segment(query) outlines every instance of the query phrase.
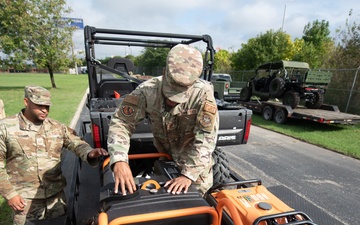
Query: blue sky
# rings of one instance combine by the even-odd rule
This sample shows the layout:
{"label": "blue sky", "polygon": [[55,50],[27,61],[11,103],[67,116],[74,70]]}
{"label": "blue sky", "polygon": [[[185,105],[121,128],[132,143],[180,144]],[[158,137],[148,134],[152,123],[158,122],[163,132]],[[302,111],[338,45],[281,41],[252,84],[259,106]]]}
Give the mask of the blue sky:
{"label": "blue sky", "polygon": [[[271,29],[276,30],[283,28],[286,33],[290,34],[292,39],[301,38],[304,26],[309,22],[325,20],[330,22],[331,37],[336,37],[335,29],[345,26],[350,9],[354,9],[352,19],[360,24],[360,1],[354,0],[324,0],[320,1],[312,0],[195,0],[80,0],[67,0],[67,5],[72,8],[73,12],[67,16],[84,19],[84,24],[101,28],[110,28],[126,30],[135,30],[202,35],[207,34],[213,37],[214,47],[236,52],[242,43],[246,43],[248,39],[252,38]],[[127,55],[131,50],[124,47],[120,49],[109,48],[96,54],[101,58],[113,55]],[[77,30],[73,37],[77,51],[84,49],[82,30]]]}

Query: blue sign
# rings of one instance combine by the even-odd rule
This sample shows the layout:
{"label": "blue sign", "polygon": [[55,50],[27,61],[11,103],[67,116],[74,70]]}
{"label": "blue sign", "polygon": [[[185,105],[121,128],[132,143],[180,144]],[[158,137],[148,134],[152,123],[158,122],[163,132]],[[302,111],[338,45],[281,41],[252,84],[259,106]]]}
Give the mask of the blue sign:
{"label": "blue sign", "polygon": [[77,27],[75,28],[83,29],[84,27],[83,19],[78,18],[74,18],[62,17],[62,19],[66,21],[68,26]]}

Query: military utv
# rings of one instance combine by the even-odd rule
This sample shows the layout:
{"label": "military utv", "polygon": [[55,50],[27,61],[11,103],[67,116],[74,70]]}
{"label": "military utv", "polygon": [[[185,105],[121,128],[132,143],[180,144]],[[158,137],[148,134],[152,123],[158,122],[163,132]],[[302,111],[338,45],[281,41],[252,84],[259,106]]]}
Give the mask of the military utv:
{"label": "military utv", "polygon": [[282,99],[282,104],[291,106],[294,110],[300,103],[300,100],[304,100],[304,103],[307,108],[318,109],[323,103],[326,88],[330,81],[332,76],[332,73],[324,71],[313,71],[309,69],[309,65],[305,62],[287,61],[282,60],[282,61],[267,63],[259,66],[256,70],[255,77],[251,78],[246,87],[242,88],[240,95],[240,100],[244,102],[250,101],[251,97],[254,96],[258,97],[262,101],[266,101],[272,98]]}

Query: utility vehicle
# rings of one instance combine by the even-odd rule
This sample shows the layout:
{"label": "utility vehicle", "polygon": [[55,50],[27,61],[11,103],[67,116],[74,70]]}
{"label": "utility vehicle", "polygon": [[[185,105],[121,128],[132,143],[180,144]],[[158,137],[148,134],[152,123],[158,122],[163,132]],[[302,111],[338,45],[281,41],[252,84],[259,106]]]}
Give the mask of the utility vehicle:
{"label": "utility vehicle", "polygon": [[242,88],[240,95],[240,100],[244,102],[250,101],[252,96],[257,96],[262,101],[266,101],[272,98],[282,99],[282,104],[291,106],[294,110],[299,104],[300,100],[304,100],[306,108],[317,109],[322,105],[327,86],[331,80],[332,73],[325,71],[314,71],[309,69],[309,65],[305,62],[287,61],[282,60],[282,61],[267,63],[261,65],[256,69],[254,77],[250,79],[246,87]]}
{"label": "utility vehicle", "polygon": [[231,76],[230,74],[220,73],[214,73],[211,77],[211,83],[213,84],[214,88],[214,94],[215,98],[221,100],[229,102],[235,102],[239,100],[240,100],[240,92],[242,88],[242,87],[246,86],[246,82],[233,81]]}

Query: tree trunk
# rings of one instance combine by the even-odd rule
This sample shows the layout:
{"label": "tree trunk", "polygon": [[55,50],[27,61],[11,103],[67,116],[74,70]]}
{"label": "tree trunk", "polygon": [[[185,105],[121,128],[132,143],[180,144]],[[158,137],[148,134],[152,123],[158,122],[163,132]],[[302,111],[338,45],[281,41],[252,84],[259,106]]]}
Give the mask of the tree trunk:
{"label": "tree trunk", "polygon": [[55,82],[53,71],[53,69],[49,67],[48,66],[50,76],[51,84],[52,84],[52,88],[57,88]]}

